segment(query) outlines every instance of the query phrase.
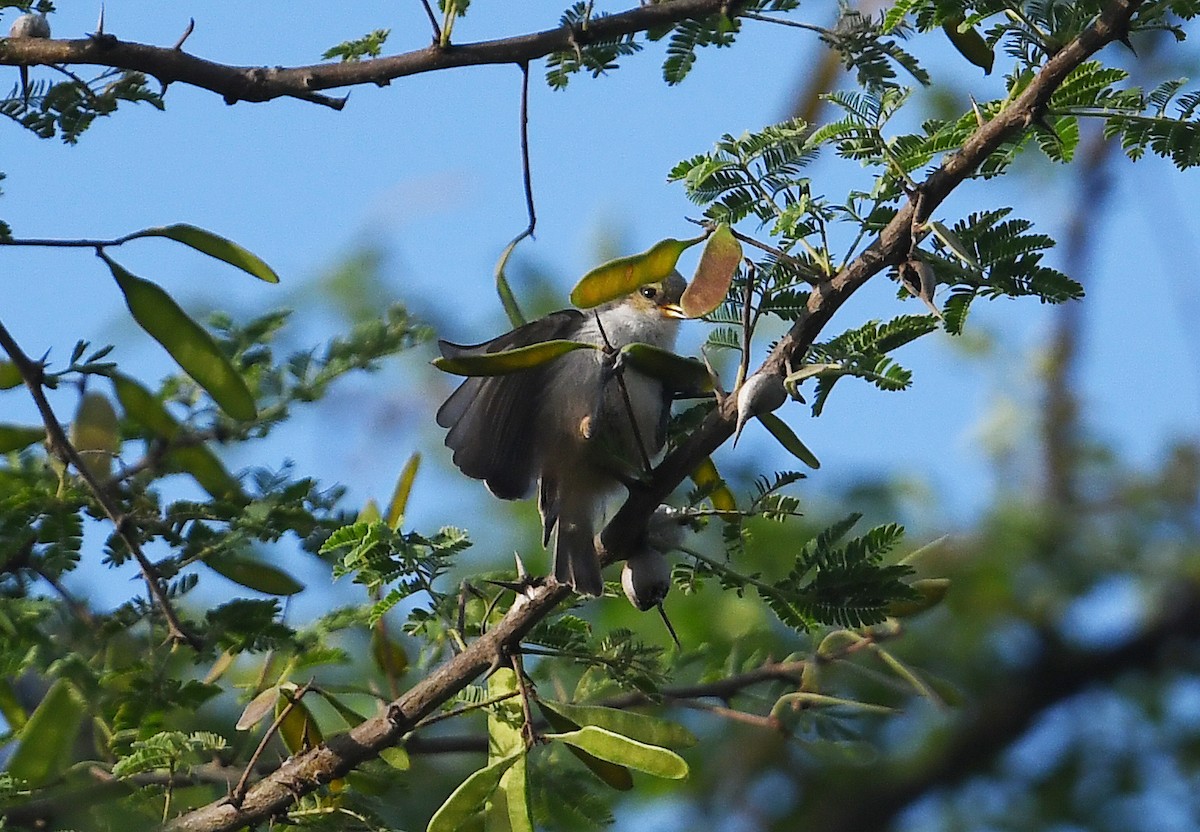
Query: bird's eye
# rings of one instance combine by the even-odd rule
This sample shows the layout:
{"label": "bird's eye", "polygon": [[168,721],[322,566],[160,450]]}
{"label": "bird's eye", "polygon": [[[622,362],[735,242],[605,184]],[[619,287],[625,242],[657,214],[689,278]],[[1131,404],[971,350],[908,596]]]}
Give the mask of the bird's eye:
{"label": "bird's eye", "polygon": [[650,286],[643,286],[640,290],[640,294],[647,299],[653,299],[657,296],[658,292],[657,288]]}

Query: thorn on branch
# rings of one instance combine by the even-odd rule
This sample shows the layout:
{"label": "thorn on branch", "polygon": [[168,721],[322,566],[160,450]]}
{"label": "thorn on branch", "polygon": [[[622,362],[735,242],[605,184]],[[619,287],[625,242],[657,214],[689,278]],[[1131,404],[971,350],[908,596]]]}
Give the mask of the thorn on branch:
{"label": "thorn on branch", "polygon": [[189,18],[189,23],[182,34],[172,48],[176,51],[182,51],[182,48],[185,42],[193,32],[195,28],[195,22],[194,18]]}

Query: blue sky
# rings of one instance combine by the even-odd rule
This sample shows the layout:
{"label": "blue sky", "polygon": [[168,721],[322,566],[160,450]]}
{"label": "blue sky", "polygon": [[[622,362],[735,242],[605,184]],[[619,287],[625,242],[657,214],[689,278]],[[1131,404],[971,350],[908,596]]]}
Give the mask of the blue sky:
{"label": "blue sky", "polygon": [[[387,88],[355,88],[343,112],[291,100],[229,106],[210,93],[177,85],[168,92],[166,113],[139,106],[97,123],[74,148],[8,127],[0,214],[17,236],[110,237],[148,226],[187,221],[231,237],[262,256],[283,276],[282,286],[268,286],[164,241],[141,241],[116,253],[121,263],[198,309],[218,307],[243,317],[284,303],[304,310],[303,336],[313,344],[335,333],[331,317],[316,310],[312,281],[364,243],[383,247],[390,290],[438,322],[451,340],[482,341],[506,327],[492,288],[492,269],[503,247],[525,224],[517,123],[521,73],[514,67],[483,67],[400,79]],[[678,160],[708,149],[721,134],[759,128],[783,117],[820,45],[812,34],[750,22],[734,49],[706,50],[683,85],[669,89],[660,79],[663,44],[651,45],[607,79],[576,78],[563,93],[542,84],[544,65],[534,65],[530,134],[539,233],[521,252],[552,274],[562,297],[595,260],[600,232],[615,232],[629,253],[694,230],[683,218],[700,213],[665,175]],[[912,391],[890,395],[847,381],[817,421],[798,405],[783,414],[825,464],[800,490],[821,490],[866,474],[891,475],[926,484],[919,517],[933,528],[961,527],[995,494],[988,453],[1010,458],[1031,451],[1038,354],[1054,310],[1028,301],[978,302],[970,321],[997,351],[983,362],[939,334],[897,356],[916,373]],[[1094,219],[1102,225],[1088,286],[1082,384],[1085,420],[1136,464],[1150,465],[1172,439],[1197,439],[1200,411],[1196,318],[1196,177],[1153,159],[1134,164],[1118,160],[1110,207]],[[493,509],[486,492],[451,471],[431,414],[454,383],[423,369],[426,353],[399,358],[381,373],[338,389],[333,409],[306,414],[276,440],[239,451],[232,464],[276,466],[283,458],[349,488],[352,503],[386,498],[408,453],[421,449],[428,461],[409,513],[417,528],[462,519],[460,498]],[[425,46],[428,26],[417,2],[290,3],[285,17],[274,6],[223,2],[169,4],[108,0],[105,29],[124,39],[171,45],[194,15],[197,27],[186,48],[206,58],[238,64],[292,65],[316,62],[324,49],[377,28],[392,28],[388,52]],[[87,251],[7,250],[4,321],[30,354],[67,357],[77,336],[119,345],[114,356],[152,379],[170,370],[169,360],[131,325],[108,273]],[[937,215],[948,224],[974,210],[1010,204],[1055,236],[1078,205],[1065,173],[1043,168],[1030,175],[965,187]],[[477,2],[454,34],[463,42],[546,28],[558,20],[552,5]],[[895,300],[894,284],[879,280],[836,315],[834,328],[921,310]],[[932,69],[950,68],[960,89],[984,99],[1000,87],[947,49],[940,36],[913,45]],[[863,187],[868,173],[828,158],[813,168],[814,189],[838,198],[852,182]],[[58,38],[94,31],[97,9],[66,2],[52,20]],[[742,444],[717,458],[724,467],[777,452],[753,427]],[[0,422],[33,421],[33,408],[11,393],[0,399]],[[65,393],[55,400],[64,419],[74,405]],[[791,467],[781,455],[766,466]],[[700,323],[684,341],[700,341]]]}

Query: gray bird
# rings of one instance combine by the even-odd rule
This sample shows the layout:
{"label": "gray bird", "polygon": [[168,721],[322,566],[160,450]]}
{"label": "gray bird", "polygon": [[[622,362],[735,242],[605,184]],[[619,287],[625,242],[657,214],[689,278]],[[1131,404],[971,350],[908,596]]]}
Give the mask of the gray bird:
{"label": "gray bird", "polygon": [[[662,448],[672,392],[661,381],[627,366],[617,366],[609,350],[578,349],[533,369],[505,375],[467,378],[437,411],[437,424],[450,430],[444,443],[453,450],[453,461],[465,475],[483,480],[491,492],[504,500],[528,497],[536,479],[545,546],[556,529],[554,577],[582,594],[602,595],[603,583],[595,543],[596,522],[607,496]],[[468,346],[439,341],[442,354],[447,358],[496,352],[564,338],[616,349],[637,342],[672,350],[683,314],[679,301],[686,284],[676,272],[661,282],[642,286],[633,293],[592,310],[563,309],[484,343]]]}
{"label": "gray bird", "polygon": [[[45,14],[41,13],[25,13],[16,18],[10,29],[9,38],[36,38],[45,39],[51,37],[51,30],[49,22]],[[28,105],[30,90],[28,79],[28,66],[20,65],[19,70],[23,101]]]}

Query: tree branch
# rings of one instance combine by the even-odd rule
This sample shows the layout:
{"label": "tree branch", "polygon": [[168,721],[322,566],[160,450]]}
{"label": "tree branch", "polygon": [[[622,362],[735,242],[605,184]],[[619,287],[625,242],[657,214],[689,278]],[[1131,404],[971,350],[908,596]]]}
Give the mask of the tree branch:
{"label": "tree branch", "polygon": [[887,829],[895,815],[928,791],[956,784],[990,765],[995,757],[1029,729],[1040,713],[1096,684],[1107,682],[1125,673],[1153,669],[1175,658],[1180,638],[1193,642],[1200,637],[1200,589],[1189,582],[1159,604],[1160,615],[1136,637],[1113,649],[1101,651],[1073,650],[1050,636],[1036,664],[1025,673],[1016,675],[966,712],[939,749],[922,756],[921,763],[864,781],[856,778],[852,794],[835,789],[826,794],[802,820],[793,818],[798,826],[830,832],[867,832]]}
{"label": "tree branch", "polygon": [[181,82],[220,94],[229,105],[240,101],[263,102],[282,97],[294,97],[341,109],[345,100],[316,95],[319,91],[368,84],[384,86],[397,78],[428,72],[468,66],[527,63],[553,53],[688,20],[706,17],[726,11],[736,14],[729,0],[671,0],[651,5],[643,5],[617,14],[589,19],[586,26],[560,27],[512,37],[443,47],[434,44],[415,51],[367,60],[292,67],[238,66],[215,63],[175,48],[122,41],[110,36],[70,40],[24,38],[0,40],[0,65],[97,65],[145,73],[165,84]]}
{"label": "tree branch", "polygon": [[[297,800],[400,741],[419,722],[485,670],[499,662],[543,618],[570,594],[568,588],[552,582],[528,589],[497,625],[418,683],[389,707],[387,714],[365,722],[310,751],[294,757],[248,790],[239,808],[221,799],[168,823],[169,832],[228,832],[262,822],[292,806]],[[1124,36],[1130,19],[1142,0],[1113,0],[1094,23],[1050,59],[1020,96],[969,138],[960,151],[944,160],[865,252],[835,276],[813,288],[806,311],[766,359],[761,371],[783,375],[786,361],[802,356],[841,304],[874,275],[909,256],[913,224],[917,221],[916,203],[927,213],[976,170],[991,153],[1032,125],[1066,75],[1100,48]],[[290,94],[279,79],[306,80],[307,89],[326,88],[470,64],[522,62],[567,46],[572,38],[581,43],[718,11],[724,3],[707,0],[675,0],[592,21],[585,31],[561,29],[521,37],[337,66],[264,72],[251,100]],[[652,512],[697,464],[733,434],[737,404],[731,397],[658,466],[650,483],[632,493],[602,534],[604,562],[609,563],[636,545]],[[245,83],[239,72],[202,61],[227,82],[232,70],[237,83]],[[38,62],[64,62],[68,56],[57,53]],[[46,40],[43,46],[65,43]]]}
{"label": "tree branch", "polygon": [[113,525],[116,532],[138,564],[147,584],[148,591],[162,612],[172,641],[185,643],[198,650],[201,646],[200,640],[181,623],[162,586],[158,572],[143,552],[136,536],[130,529],[130,519],[106,488],[92,473],[68,438],[49,403],[42,388],[43,366],[27,356],[4,326],[0,323],[0,349],[4,350],[17,368],[39,411],[46,429],[49,449],[64,465],[73,467],[92,493]]}
{"label": "tree branch", "polygon": [[[927,220],[930,212],[975,171],[991,154],[1034,124],[1068,74],[1101,48],[1126,36],[1130,19],[1143,0],[1112,0],[1093,23],[1046,62],[1025,90],[994,118],[975,131],[959,151],[944,158],[865,251],[833,277],[813,287],[805,311],[775,347],[758,371],[784,377],[788,363],[799,363],[838,308],[867,281],[885,269],[905,261],[912,247],[912,228]],[[736,424],[736,402],[731,396],[710,413],[704,422],[658,465],[651,480],[632,493],[601,534],[603,564],[611,563],[635,548],[653,511],[705,459],[732,435]]]}

